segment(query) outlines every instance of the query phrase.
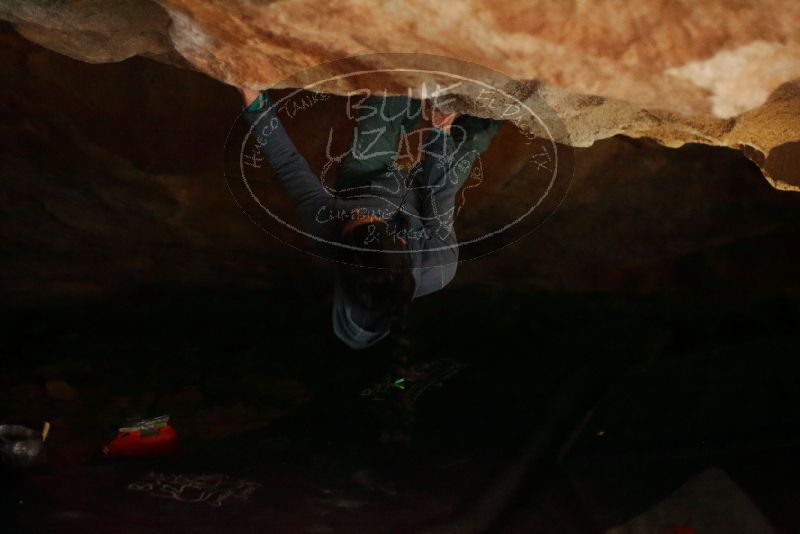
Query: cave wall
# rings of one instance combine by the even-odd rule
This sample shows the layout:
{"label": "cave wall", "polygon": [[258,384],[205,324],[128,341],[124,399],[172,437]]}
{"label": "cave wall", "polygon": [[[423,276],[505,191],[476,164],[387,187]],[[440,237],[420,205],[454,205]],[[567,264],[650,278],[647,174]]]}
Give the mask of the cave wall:
{"label": "cave wall", "polygon": [[[0,260],[4,302],[27,303],[59,297],[96,297],[148,288],[271,288],[318,282],[323,291],[329,281],[329,265],[283,245],[261,231],[235,205],[222,174],[225,137],[241,108],[235,90],[199,73],[139,57],[112,64],[86,64],[32,44],[6,26],[0,34],[0,61],[4,74],[0,154],[3,253]],[[736,150],[694,144],[671,150],[653,142],[617,136],[575,151],[575,170],[568,194],[556,213],[532,235],[488,257],[460,264],[455,284],[478,284],[522,290],[677,295],[762,295],[797,292],[800,267],[800,197],[773,189],[761,179],[758,168]],[[468,232],[471,225],[490,224],[498,212],[487,206],[511,210],[524,198],[524,187],[508,182],[524,153],[519,144],[525,140],[511,125],[503,129],[485,157],[487,190],[460,231]],[[315,167],[326,143],[325,136],[301,136],[303,121],[288,125]]]}
{"label": "cave wall", "polygon": [[[582,147],[619,134],[653,139],[668,146],[697,143],[739,148],[758,164],[770,184],[782,190],[800,191],[800,156],[796,144],[800,138],[800,6],[795,0],[673,2],[668,0],[644,0],[622,3],[612,0],[536,0],[514,1],[462,0],[450,2],[338,0],[326,3],[323,10],[315,0],[256,2],[241,0],[87,0],[45,1],[7,0],[0,5],[0,17],[10,21],[21,34],[38,44],[87,62],[112,62],[139,55],[198,70],[226,83],[254,87],[280,87],[299,72],[327,62],[330,75],[347,68],[391,68],[392,57],[361,55],[397,52],[441,55],[436,64],[444,70],[461,68],[446,57],[475,62],[519,80],[519,97],[545,100],[566,122],[568,135],[560,141]],[[461,110],[484,116],[497,113],[478,104],[464,103]],[[341,94],[348,86],[333,84],[318,89]],[[422,80],[407,78],[397,82],[414,85]],[[351,63],[336,62],[350,56]]]}

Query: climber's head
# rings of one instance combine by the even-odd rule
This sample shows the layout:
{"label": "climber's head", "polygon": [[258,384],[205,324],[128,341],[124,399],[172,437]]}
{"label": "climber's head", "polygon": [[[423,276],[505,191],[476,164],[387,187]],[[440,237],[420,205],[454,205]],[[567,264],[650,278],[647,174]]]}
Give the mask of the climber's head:
{"label": "climber's head", "polygon": [[416,286],[412,274],[409,255],[405,252],[407,245],[406,240],[398,236],[396,219],[388,221],[379,217],[369,217],[362,220],[353,220],[344,225],[342,232],[343,242],[351,247],[348,254],[350,264],[356,268],[344,268],[340,270],[341,285],[350,300],[378,315],[383,314],[388,318],[396,314],[398,310],[412,299]]}
{"label": "climber's head", "polygon": [[396,236],[394,223],[376,217],[345,224],[342,233],[343,243],[349,245],[347,265],[341,264],[337,270],[337,284],[333,312],[333,324],[336,335],[351,348],[360,349],[370,347],[388,335],[396,321],[403,318],[416,289],[409,255],[405,253],[406,243]]}

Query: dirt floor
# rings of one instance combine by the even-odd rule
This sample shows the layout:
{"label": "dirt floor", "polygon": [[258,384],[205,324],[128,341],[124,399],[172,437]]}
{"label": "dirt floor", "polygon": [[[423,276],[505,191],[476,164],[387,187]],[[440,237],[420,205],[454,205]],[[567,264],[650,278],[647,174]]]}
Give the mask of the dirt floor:
{"label": "dirt floor", "polygon": [[[28,473],[4,473],[2,495],[6,532],[421,532],[430,527],[483,522],[482,513],[492,516],[490,532],[601,532],[644,512],[708,466],[724,470],[780,532],[791,532],[800,521],[795,504],[800,493],[797,343],[800,321],[797,303],[779,298],[748,302],[668,302],[661,299],[625,299],[584,295],[509,294],[465,287],[420,302],[408,327],[416,359],[454,358],[466,366],[441,387],[426,391],[417,402],[409,444],[386,443],[379,437],[394,428],[391,405],[362,399],[361,389],[384,374],[392,342],[365,352],[345,351],[329,332],[325,280],[313,280],[309,285],[256,294],[192,292],[139,294],[109,302],[9,310],[3,318],[13,356],[0,373],[2,421],[39,425],[42,420],[52,421],[47,466]],[[128,416],[170,414],[182,441],[179,454],[164,460],[107,461],[96,456],[115,424]],[[505,489],[501,507],[487,504]]]}

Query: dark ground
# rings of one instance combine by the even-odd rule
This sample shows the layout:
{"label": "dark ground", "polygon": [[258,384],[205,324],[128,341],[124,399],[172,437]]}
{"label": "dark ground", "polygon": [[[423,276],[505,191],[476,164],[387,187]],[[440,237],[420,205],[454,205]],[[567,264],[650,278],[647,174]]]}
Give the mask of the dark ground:
{"label": "dark ground", "polygon": [[[493,532],[587,532],[603,530],[642,512],[709,465],[724,469],[750,496],[775,525],[790,533],[800,521],[797,511],[800,442],[797,347],[800,318],[797,303],[779,297],[750,302],[669,302],[659,299],[624,299],[586,295],[506,294],[463,288],[420,302],[410,328],[418,358],[452,357],[468,365],[442,388],[429,391],[420,399],[410,447],[380,444],[382,405],[358,398],[362,386],[380,374],[387,347],[360,353],[345,352],[329,333],[323,279],[303,290],[291,286],[282,294],[166,293],[139,294],[110,303],[15,312],[3,317],[15,355],[2,372],[2,420],[53,421],[49,467],[22,477],[5,477],[2,498],[9,523],[23,532],[413,532],[473,509],[546,417],[554,396],[574,371],[589,363],[591,377],[580,400],[567,410],[553,446],[563,458],[534,465]],[[115,420],[128,415],[170,413],[183,440],[180,455],[167,461],[101,462],[91,459]],[[149,473],[221,473],[262,484],[249,499],[216,507],[203,503],[180,502],[126,489]],[[63,379],[78,391],[74,400],[54,400],[42,389],[47,380]],[[573,428],[580,433],[565,452],[564,444]],[[581,427],[583,416],[594,407],[590,420]]]}

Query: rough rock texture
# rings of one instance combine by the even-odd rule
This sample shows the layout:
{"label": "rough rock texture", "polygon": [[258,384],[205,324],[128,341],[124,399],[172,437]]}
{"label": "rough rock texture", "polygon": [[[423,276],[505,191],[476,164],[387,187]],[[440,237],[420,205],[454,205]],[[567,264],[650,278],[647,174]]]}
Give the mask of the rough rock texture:
{"label": "rough rock texture", "polygon": [[[52,296],[99,297],[140,288],[233,288],[282,290],[316,287],[323,296],[330,286],[330,265],[321,264],[265,235],[236,207],[224,178],[222,155],[226,136],[241,107],[237,91],[195,72],[136,57],[117,63],[87,64],[41,48],[0,26],[0,65],[5,83],[0,89],[0,238],[4,252],[0,256],[3,302],[27,303]],[[773,190],[740,151],[694,144],[671,150],[651,142],[617,136],[575,150],[575,169],[568,195],[554,215],[531,236],[489,257],[460,264],[455,284],[482,285],[549,291],[758,296],[780,294],[800,295],[800,196]],[[485,156],[486,180],[457,229],[462,237],[523,208],[531,193],[528,182],[512,180],[528,154],[523,135],[506,125]],[[317,171],[323,162],[327,136],[311,121],[328,121],[342,102],[332,98],[320,105],[318,113],[286,124]],[[281,198],[278,191],[268,201]]]}
{"label": "rough rock texture", "polygon": [[[672,147],[691,142],[740,148],[761,167],[771,184],[780,189],[800,190],[800,150],[800,4],[794,0],[708,0],[703,2],[588,0],[517,1],[469,0],[455,2],[338,0],[321,5],[314,0],[259,2],[244,0],[159,0],[158,5],[144,0],[70,0],[57,2],[6,0],[0,6],[0,17],[10,20],[23,35],[40,44],[84,61],[114,61],[139,54],[188,65],[227,83],[260,87],[279,85],[305,68],[350,56],[380,52],[407,52],[437,54],[471,61],[506,74],[521,83],[516,92],[523,97],[542,97],[559,113],[568,128],[563,141],[580,147],[617,134],[651,138]],[[355,59],[353,65],[386,67],[386,60]],[[464,104],[463,108],[480,115],[493,112]],[[348,87],[334,84],[320,89],[340,93]]]}
{"label": "rough rock texture", "polygon": [[169,54],[172,50],[167,34],[170,24],[170,19],[166,12],[153,2],[90,0],[73,0],[66,2],[4,0],[0,5],[0,16],[12,22],[19,33],[37,43],[74,58],[93,63],[112,62],[119,61],[135,55],[158,56]]}
{"label": "rough rock texture", "polygon": [[[715,534],[723,534],[731,532],[746,532],[754,534],[772,534],[776,532],[762,513],[744,491],[722,469],[710,468],[692,478],[674,493],[651,509],[631,520],[624,525],[608,530],[606,534],[644,534],[654,532],[703,532]],[[691,528],[675,528],[675,525],[691,525]]]}

